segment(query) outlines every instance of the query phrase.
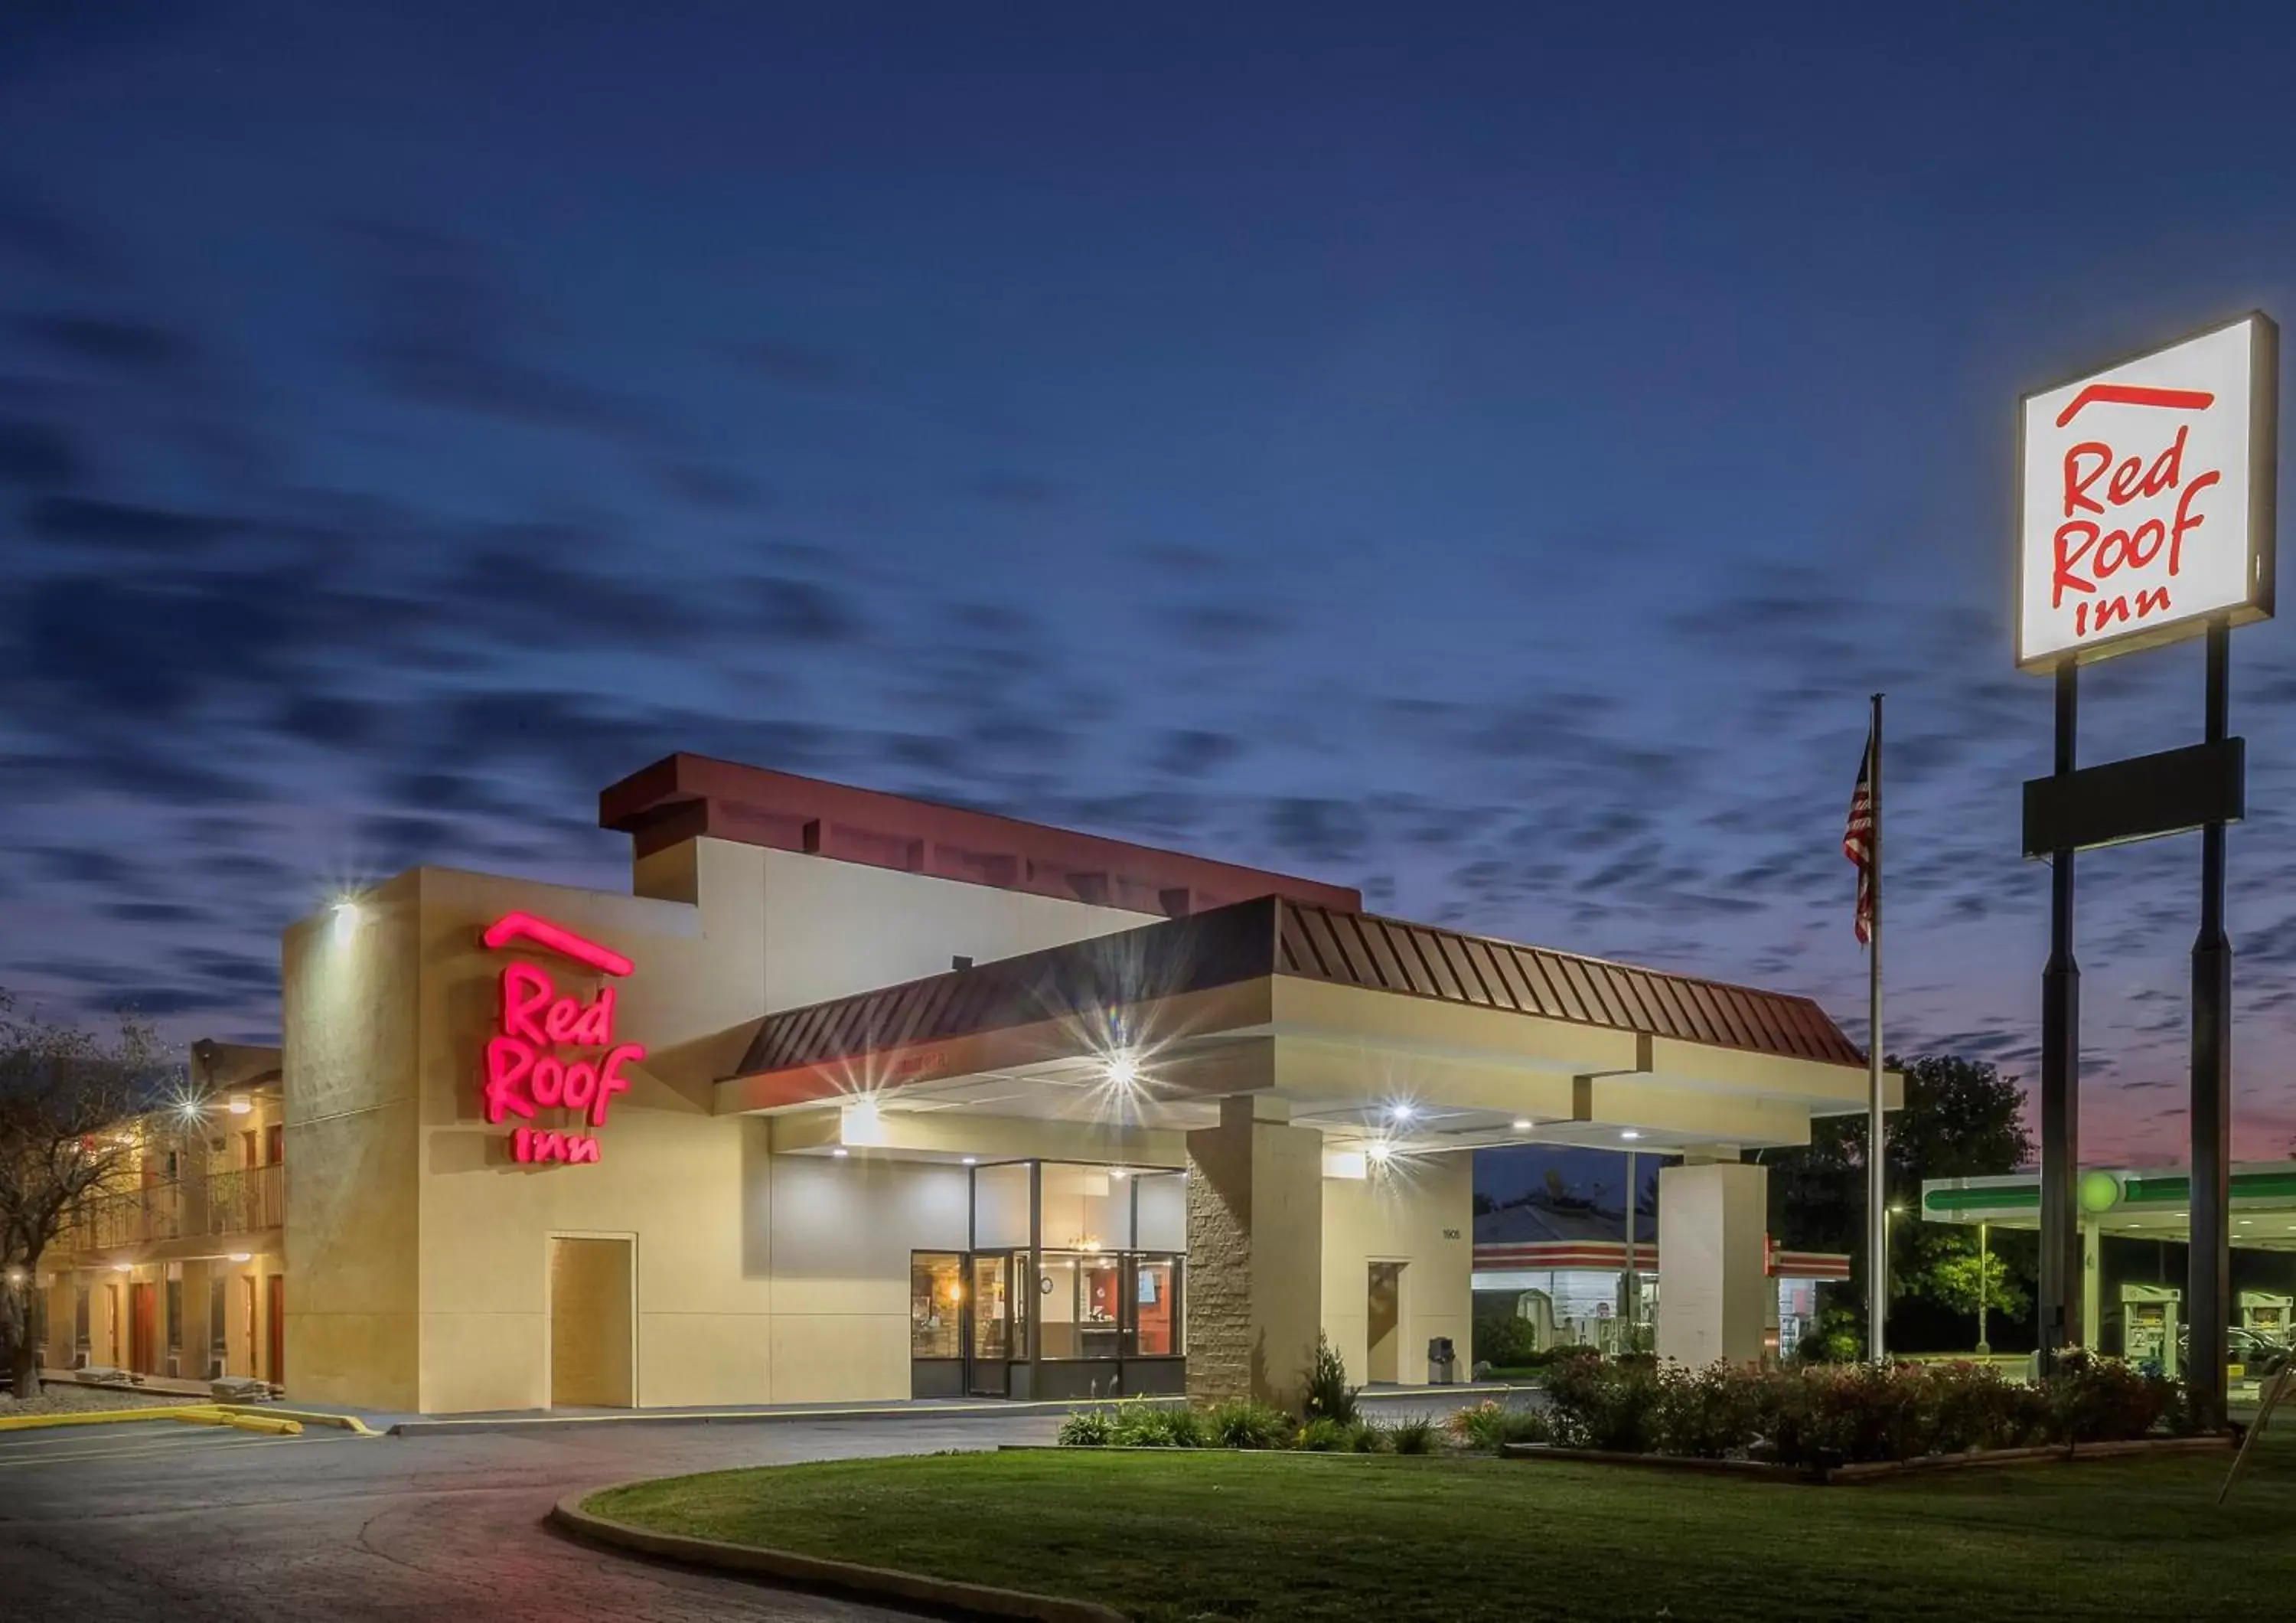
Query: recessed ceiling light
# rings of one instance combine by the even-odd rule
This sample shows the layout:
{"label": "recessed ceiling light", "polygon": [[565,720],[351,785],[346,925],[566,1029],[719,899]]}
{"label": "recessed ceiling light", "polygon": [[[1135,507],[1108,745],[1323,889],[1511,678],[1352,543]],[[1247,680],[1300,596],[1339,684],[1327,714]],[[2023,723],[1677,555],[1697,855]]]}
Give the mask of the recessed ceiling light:
{"label": "recessed ceiling light", "polygon": [[1384,1163],[1389,1160],[1392,1152],[1390,1145],[1383,1141],[1374,1141],[1366,1148],[1365,1154],[1368,1159],[1375,1163]]}
{"label": "recessed ceiling light", "polygon": [[1111,1084],[1119,1089],[1129,1089],[1137,1085],[1140,1076],[1138,1060],[1131,1053],[1120,1050],[1109,1058],[1106,1063],[1106,1078]]}
{"label": "recessed ceiling light", "polygon": [[1632,1129],[1625,1129],[1620,1132],[1620,1137],[1625,1141],[1636,1141],[1641,1137],[1640,1131]]}
{"label": "recessed ceiling light", "polygon": [[1527,1132],[1532,1128],[1534,1123],[1529,1118],[1520,1117],[1513,1120],[1512,1124],[1512,1130],[1518,1132]]}
{"label": "recessed ceiling light", "polygon": [[832,1149],[832,1158],[844,1158],[849,1156],[849,1150],[843,1147],[836,1147]]}
{"label": "recessed ceiling light", "polygon": [[977,1164],[979,1158],[974,1156],[966,1156],[962,1158],[962,1164],[967,1166],[973,1166]]}

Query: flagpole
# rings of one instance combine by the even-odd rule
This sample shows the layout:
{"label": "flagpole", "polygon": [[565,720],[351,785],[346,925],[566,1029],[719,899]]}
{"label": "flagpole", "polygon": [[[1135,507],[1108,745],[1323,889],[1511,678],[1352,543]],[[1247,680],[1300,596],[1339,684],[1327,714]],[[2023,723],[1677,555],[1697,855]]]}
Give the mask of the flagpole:
{"label": "flagpole", "polygon": [[1883,1067],[1882,956],[1882,694],[1873,694],[1867,772],[1872,828],[1870,836],[1869,1047],[1868,1065],[1869,1118],[1868,1154],[1869,1350],[1874,1363],[1886,1362],[1885,1322],[1889,1290],[1888,1219],[1886,1207],[1886,1165],[1882,1073]]}

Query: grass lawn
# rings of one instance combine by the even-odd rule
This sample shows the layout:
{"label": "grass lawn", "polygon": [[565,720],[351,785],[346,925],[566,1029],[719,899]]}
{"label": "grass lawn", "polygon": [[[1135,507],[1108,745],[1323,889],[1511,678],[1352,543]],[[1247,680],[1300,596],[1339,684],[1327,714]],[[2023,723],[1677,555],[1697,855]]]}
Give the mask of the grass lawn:
{"label": "grass lawn", "polygon": [[593,1497],[594,1512],[653,1528],[1098,1601],[1148,1623],[1362,1618],[1390,1623],[1545,1619],[1815,1619],[1935,1618],[2050,1620],[2145,1614],[2177,1619],[2278,1617],[2296,1594],[2296,1437],[2274,1429],[2221,1512],[2211,1504],[2229,1453],[1948,1474],[1861,1487],[1821,1488],[1620,1469],[1470,1458],[1071,1451],[943,1455],[738,1471],[668,1479]]}

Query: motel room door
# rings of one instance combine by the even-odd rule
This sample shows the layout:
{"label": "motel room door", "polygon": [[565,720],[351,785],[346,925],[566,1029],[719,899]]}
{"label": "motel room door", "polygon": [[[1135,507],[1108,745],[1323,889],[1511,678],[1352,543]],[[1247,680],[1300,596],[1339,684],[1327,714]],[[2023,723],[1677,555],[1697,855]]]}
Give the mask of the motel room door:
{"label": "motel room door", "polygon": [[138,1374],[157,1374],[156,1352],[156,1287],[151,1283],[132,1283],[129,1288],[129,1367]]}
{"label": "motel room door", "polygon": [[274,1273],[267,1276],[266,1325],[268,1363],[267,1380],[275,1385],[284,1385],[283,1275]]}

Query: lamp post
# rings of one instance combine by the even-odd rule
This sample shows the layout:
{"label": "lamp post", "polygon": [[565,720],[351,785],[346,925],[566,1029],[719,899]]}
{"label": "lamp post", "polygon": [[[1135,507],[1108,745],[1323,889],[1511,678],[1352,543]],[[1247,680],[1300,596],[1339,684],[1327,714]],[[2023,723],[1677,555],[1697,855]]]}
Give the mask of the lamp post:
{"label": "lamp post", "polygon": [[1874,1311],[1874,1321],[1877,1326],[1885,1323],[1888,1298],[1891,1235],[1891,1223],[1897,1216],[1903,1215],[1904,1209],[1901,1205],[1892,1204],[1884,1207],[1880,1277],[1875,1282],[1875,1300],[1879,1305]]}
{"label": "lamp post", "polygon": [[1980,1221],[1980,1243],[1978,1308],[1979,1330],[1976,1350],[1980,1355],[1989,1355],[1990,1350],[1988,1331],[1989,1254],[1989,1223]]}

